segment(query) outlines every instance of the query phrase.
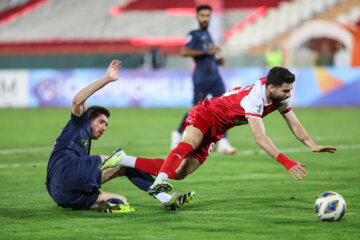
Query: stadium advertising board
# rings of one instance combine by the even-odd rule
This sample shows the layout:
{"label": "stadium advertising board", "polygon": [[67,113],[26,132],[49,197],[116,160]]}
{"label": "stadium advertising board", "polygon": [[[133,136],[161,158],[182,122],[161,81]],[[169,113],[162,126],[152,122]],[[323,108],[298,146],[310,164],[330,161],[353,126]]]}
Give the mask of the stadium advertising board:
{"label": "stadium advertising board", "polygon": [[[106,86],[97,92],[87,101],[88,105],[97,104],[112,107],[182,107],[190,105],[192,96],[192,86],[190,73],[182,71],[173,71],[169,70],[155,71],[122,70],[120,79]],[[30,76],[30,87],[31,94],[30,103],[30,107],[71,106],[72,98],[79,90],[97,79],[101,78],[106,73],[104,69],[76,69],[72,70],[32,70]]]}
{"label": "stadium advertising board", "polygon": [[328,107],[333,106],[360,106],[360,68],[340,68],[330,67],[328,68],[322,67],[316,68],[303,68],[298,71],[296,75],[297,79],[294,86],[295,94],[294,105],[302,107],[315,106],[324,106]]}
{"label": "stadium advertising board", "polygon": [[[146,108],[185,107],[191,107],[193,86],[191,77],[192,71],[174,70],[166,70],[148,71],[123,69],[119,80],[108,85],[93,95],[88,101],[88,105],[96,104],[111,107],[142,107]],[[27,71],[0,71],[0,78],[0,101],[1,107],[70,107],[74,95],[82,88],[104,75],[105,69],[76,69],[66,70],[44,69],[36,69]],[[333,68],[301,68],[303,69],[290,69],[297,77],[292,94],[292,104],[299,107],[320,106],[360,106],[360,68],[343,69]],[[239,69],[222,69],[221,73],[228,89],[238,86],[243,86],[251,84],[257,79],[266,75],[267,70],[263,68],[241,68]]]}
{"label": "stadium advertising board", "polygon": [[0,107],[28,107],[28,97],[29,89],[28,82],[29,84],[28,77],[28,70],[0,70]]}

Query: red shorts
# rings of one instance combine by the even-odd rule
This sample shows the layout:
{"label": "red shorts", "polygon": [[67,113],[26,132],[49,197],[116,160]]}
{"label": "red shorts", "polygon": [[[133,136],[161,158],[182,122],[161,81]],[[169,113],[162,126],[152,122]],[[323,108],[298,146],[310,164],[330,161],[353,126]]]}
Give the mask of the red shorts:
{"label": "red shorts", "polygon": [[206,107],[201,104],[199,104],[192,109],[189,113],[186,119],[182,122],[182,126],[183,132],[187,126],[192,125],[200,130],[203,134],[203,139],[199,147],[192,152],[192,155],[198,159],[203,164],[207,158],[215,145],[223,136],[216,134],[214,121],[210,113],[206,108]]}

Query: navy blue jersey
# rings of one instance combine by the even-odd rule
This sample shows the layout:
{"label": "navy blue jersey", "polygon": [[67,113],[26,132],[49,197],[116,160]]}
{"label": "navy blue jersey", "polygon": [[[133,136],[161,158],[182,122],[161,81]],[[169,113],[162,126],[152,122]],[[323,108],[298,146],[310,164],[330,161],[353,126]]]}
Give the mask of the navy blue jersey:
{"label": "navy blue jersey", "polygon": [[[208,31],[200,30],[193,30],[195,31],[191,31],[188,37],[188,41],[186,45],[188,47],[195,50],[207,50],[213,47],[214,43],[210,34]],[[196,63],[196,70],[199,70],[206,74],[217,73],[218,71],[215,55],[209,55],[203,54],[205,55],[197,56],[193,57],[193,58]]]}
{"label": "navy blue jersey", "polygon": [[[222,81],[218,69],[216,60],[215,55],[211,55],[203,54],[205,55],[197,56],[193,57],[196,64],[196,68],[193,75],[193,80],[195,85],[207,85],[210,83],[217,81]],[[214,43],[209,32],[202,30],[195,30],[190,32],[186,46],[192,49],[197,50],[203,50],[201,51],[207,50],[214,46]]]}
{"label": "navy blue jersey", "polygon": [[91,136],[91,128],[90,121],[88,117],[88,113],[86,110],[80,118],[71,113],[71,119],[63,129],[55,144],[48,163],[47,172],[46,185],[49,193],[53,200],[59,205],[63,207],[69,207],[75,209],[88,209],[97,200],[99,193],[98,189],[101,187],[101,181],[102,173],[97,168],[102,161],[99,155],[90,156]]}
{"label": "navy blue jersey", "polygon": [[[54,163],[65,155],[72,157],[77,157],[88,156],[90,152],[91,142],[91,130],[90,121],[88,117],[88,113],[87,111],[82,114],[80,118],[71,113],[71,119],[63,129],[60,135],[57,139],[50,157],[47,170],[48,175],[50,174],[53,167]],[[99,158],[99,156],[95,156],[93,157]]]}

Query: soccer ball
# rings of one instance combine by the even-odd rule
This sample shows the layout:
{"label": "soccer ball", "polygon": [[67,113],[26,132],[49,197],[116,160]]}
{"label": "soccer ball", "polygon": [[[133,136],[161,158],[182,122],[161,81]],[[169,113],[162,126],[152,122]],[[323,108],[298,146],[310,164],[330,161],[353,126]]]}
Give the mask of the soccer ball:
{"label": "soccer ball", "polygon": [[345,214],[346,208],[346,204],[344,198],[339,194],[335,192],[327,191],[329,192],[325,192],[318,196],[315,202],[315,211],[318,217],[323,221],[337,221],[341,219]]}

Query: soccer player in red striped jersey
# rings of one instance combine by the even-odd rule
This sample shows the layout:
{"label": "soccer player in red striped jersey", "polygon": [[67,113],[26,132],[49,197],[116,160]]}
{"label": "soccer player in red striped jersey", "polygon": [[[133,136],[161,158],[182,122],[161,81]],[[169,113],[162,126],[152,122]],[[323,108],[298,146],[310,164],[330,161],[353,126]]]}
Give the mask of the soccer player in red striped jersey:
{"label": "soccer player in red striped jersey", "polygon": [[294,180],[301,179],[306,176],[305,164],[290,159],[278,150],[271,140],[266,134],[262,118],[274,111],[277,110],[282,114],[289,127],[295,136],[313,152],[327,152],[334,153],[337,148],[330,146],[322,146],[315,144],[295,115],[291,108],[289,100],[295,79],[295,75],[291,73],[288,69],[281,67],[274,67],[269,72],[267,76],[256,81],[253,85],[235,88],[218,97],[207,99],[201,102],[190,111],[188,116],[182,124],[184,130],[182,140],[167,156],[165,160],[158,158],[152,159],[128,156],[123,153],[117,157],[113,157],[99,167],[103,170],[109,167],[120,166],[133,167],[158,177],[148,191],[150,195],[155,196],[164,192],[172,191],[172,185],[168,183],[168,179],[182,179],[194,171],[203,164],[214,146],[222,137],[225,131],[235,126],[249,124],[256,142],[267,154],[282,164],[289,172],[292,176]]}

